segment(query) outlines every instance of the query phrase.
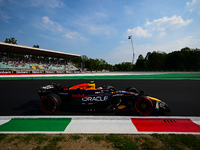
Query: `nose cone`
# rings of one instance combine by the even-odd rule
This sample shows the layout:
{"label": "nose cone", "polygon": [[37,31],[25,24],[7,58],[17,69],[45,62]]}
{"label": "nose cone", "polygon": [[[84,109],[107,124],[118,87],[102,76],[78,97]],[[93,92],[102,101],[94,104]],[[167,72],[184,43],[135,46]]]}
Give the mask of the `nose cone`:
{"label": "nose cone", "polygon": [[160,111],[169,112],[171,112],[168,106],[165,102],[160,102],[159,107],[160,107]]}

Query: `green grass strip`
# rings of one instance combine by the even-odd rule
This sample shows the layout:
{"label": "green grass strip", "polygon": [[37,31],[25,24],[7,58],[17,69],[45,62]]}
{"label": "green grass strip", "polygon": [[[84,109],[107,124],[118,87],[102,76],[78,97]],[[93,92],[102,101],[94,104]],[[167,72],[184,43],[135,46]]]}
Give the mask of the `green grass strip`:
{"label": "green grass strip", "polygon": [[194,80],[200,80],[200,73],[198,74],[186,74],[173,73],[169,74],[153,74],[137,75],[139,74],[134,75],[130,74],[131,75],[124,74],[126,75],[119,75],[115,74],[111,75],[95,75],[89,76],[85,75],[77,76],[76,75],[72,76],[46,76],[40,77],[36,76],[22,77],[0,77],[0,79],[174,79],[187,80],[185,79]]}
{"label": "green grass strip", "polygon": [[68,126],[71,121],[71,118],[45,118],[41,119],[12,119],[8,122],[0,126],[0,132],[13,132],[11,131],[18,132],[25,132],[44,131],[48,132],[64,131],[67,126]]}

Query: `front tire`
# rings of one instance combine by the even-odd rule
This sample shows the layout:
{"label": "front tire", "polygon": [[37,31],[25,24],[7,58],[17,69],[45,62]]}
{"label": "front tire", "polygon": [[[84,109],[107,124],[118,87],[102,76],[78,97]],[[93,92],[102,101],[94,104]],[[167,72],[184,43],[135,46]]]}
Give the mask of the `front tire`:
{"label": "front tire", "polygon": [[141,115],[150,115],[152,113],[153,109],[153,105],[152,101],[147,97],[144,96],[140,97],[136,100],[135,105],[135,109],[137,112],[138,113]]}
{"label": "front tire", "polygon": [[41,99],[40,104],[40,108],[42,111],[43,112],[46,114],[51,114],[53,113],[60,108],[61,102],[61,98],[56,94],[50,94],[46,96]]}

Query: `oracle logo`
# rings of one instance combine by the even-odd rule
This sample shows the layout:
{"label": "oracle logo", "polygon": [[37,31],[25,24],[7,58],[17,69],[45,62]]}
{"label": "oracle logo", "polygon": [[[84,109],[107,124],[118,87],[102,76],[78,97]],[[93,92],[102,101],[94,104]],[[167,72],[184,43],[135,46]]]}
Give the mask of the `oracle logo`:
{"label": "oracle logo", "polygon": [[108,96],[100,97],[102,96],[98,96],[96,97],[84,97],[83,96],[82,101],[107,101],[108,100]]}

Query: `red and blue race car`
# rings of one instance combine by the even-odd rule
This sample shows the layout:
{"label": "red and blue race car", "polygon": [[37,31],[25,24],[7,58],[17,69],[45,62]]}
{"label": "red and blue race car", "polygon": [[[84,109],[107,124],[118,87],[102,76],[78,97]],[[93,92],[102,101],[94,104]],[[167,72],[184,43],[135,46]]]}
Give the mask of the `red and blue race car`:
{"label": "red and blue race car", "polygon": [[149,115],[153,112],[169,112],[168,105],[164,102],[156,98],[149,96],[143,92],[139,92],[135,87],[130,87],[125,90],[118,90],[112,86],[108,85],[100,87],[96,87],[94,80],[89,83],[84,83],[68,87],[61,87],[61,84],[53,83],[45,86],[41,86],[37,91],[41,99],[40,102],[40,107],[42,111],[46,114],[51,114],[60,109],[61,106],[68,110],[82,111],[101,112],[108,112],[118,110],[124,110],[128,109],[136,112],[141,115]]}

